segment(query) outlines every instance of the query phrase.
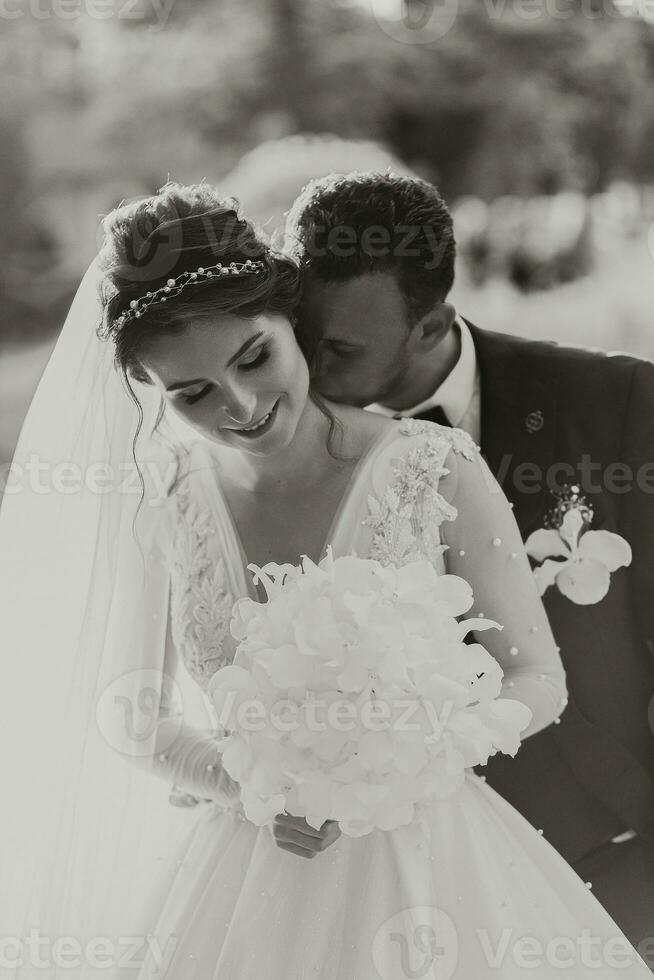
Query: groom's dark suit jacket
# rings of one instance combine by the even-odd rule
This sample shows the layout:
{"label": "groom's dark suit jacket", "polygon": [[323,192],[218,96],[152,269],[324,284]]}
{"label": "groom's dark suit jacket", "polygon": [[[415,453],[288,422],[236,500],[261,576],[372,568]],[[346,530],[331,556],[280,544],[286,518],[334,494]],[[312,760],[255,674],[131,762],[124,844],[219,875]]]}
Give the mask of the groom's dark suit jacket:
{"label": "groom's dark suit jacket", "polygon": [[486,332],[468,324],[473,335],[481,378],[481,450],[511,502],[523,539],[540,527],[556,501],[546,483],[580,483],[595,513],[592,528],[620,533],[633,547],[633,564],[612,574],[609,594],[595,605],[576,605],[553,586],[546,591],[544,601],[568,676],[569,703],[558,723],[525,740],[515,759],[497,754],[483,770],[489,784],[526,816],[571,863],[630,828],[654,847],[654,364],[623,354],[611,355]]}

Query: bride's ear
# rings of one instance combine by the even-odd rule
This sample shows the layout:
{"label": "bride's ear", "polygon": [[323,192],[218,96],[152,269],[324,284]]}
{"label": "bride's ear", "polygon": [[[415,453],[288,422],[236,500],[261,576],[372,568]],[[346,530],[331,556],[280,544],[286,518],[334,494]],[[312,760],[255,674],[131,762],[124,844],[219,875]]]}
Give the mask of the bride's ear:
{"label": "bride's ear", "polygon": [[425,353],[434,350],[450,332],[454,324],[456,313],[455,307],[447,302],[442,302],[433,307],[412,328],[409,340],[410,345],[416,353]]}

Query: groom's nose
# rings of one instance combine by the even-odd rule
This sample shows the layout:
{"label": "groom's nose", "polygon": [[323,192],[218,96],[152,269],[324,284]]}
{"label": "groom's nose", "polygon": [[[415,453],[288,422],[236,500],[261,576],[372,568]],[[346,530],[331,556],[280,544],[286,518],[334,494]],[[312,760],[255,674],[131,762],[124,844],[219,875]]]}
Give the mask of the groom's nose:
{"label": "groom's nose", "polygon": [[339,367],[342,369],[343,365],[337,356],[324,345],[320,344],[315,355],[314,371],[316,378],[323,379],[332,373],[337,379],[338,375]]}

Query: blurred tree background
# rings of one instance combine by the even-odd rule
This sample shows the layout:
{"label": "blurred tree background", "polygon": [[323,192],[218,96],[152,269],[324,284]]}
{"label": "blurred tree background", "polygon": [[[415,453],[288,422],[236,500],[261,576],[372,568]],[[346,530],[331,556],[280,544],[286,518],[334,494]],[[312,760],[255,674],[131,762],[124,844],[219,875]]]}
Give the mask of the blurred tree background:
{"label": "blurred tree background", "polygon": [[[638,0],[542,0],[397,0],[120,0],[61,5],[35,1],[20,13],[0,15],[0,194],[4,231],[0,243],[0,381],[4,422],[0,417],[0,464],[16,426],[8,407],[28,398],[82,273],[99,245],[99,217],[123,200],[154,192],[169,177],[187,182],[204,178],[235,190],[273,226],[307,178],[328,169],[348,169],[347,141],[356,141],[437,184],[454,209],[460,255],[456,300],[464,312],[488,327],[626,349],[653,357],[651,221],[654,217],[654,27]],[[333,158],[296,134],[330,134],[341,149]],[[450,19],[430,42],[427,26],[439,17]],[[365,151],[363,166],[374,165],[375,154]]]}

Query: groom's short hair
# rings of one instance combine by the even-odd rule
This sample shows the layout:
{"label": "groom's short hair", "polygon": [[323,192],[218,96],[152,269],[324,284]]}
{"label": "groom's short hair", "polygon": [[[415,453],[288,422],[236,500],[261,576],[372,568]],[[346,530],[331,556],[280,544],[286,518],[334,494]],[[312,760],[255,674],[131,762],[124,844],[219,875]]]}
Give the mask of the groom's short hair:
{"label": "groom's short hair", "polygon": [[287,247],[309,276],[324,282],[342,282],[370,273],[392,272],[395,276],[412,322],[416,322],[438,303],[446,298],[454,282],[455,242],[451,213],[435,186],[424,180],[387,171],[334,174],[311,181],[302,191],[289,211],[286,229]]}

